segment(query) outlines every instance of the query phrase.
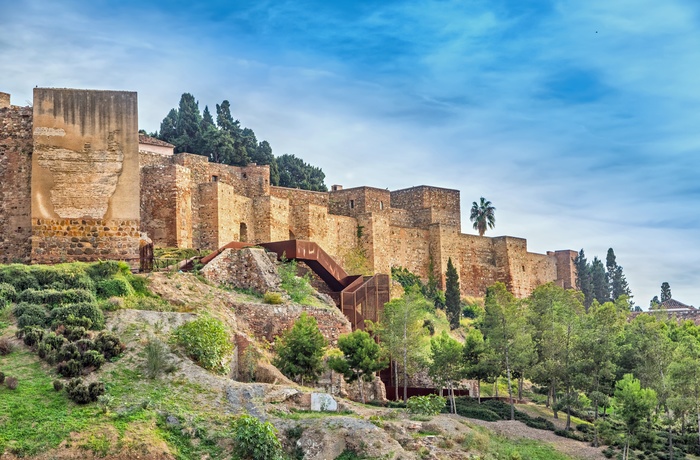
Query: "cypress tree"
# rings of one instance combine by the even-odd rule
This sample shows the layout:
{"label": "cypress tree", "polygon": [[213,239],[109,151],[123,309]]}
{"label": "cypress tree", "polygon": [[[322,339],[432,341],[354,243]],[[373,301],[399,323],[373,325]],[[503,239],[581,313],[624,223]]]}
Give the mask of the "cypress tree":
{"label": "cypress tree", "polygon": [[592,260],[590,271],[591,275],[591,283],[593,290],[593,298],[602,304],[610,300],[610,291],[609,293],[607,278],[604,266],[601,260],[596,257]]}
{"label": "cypress tree", "polygon": [[667,300],[670,300],[672,297],[670,286],[668,282],[663,282],[661,286],[661,299],[660,297],[661,302],[663,302]]}
{"label": "cypress tree", "polygon": [[445,294],[446,312],[450,325],[451,329],[455,329],[459,327],[460,323],[461,310],[460,305],[460,294],[459,275],[450,258],[448,260],[446,275],[446,290]]}
{"label": "cypress tree", "polygon": [[591,267],[588,263],[583,249],[581,249],[574,262],[577,271],[576,288],[584,294],[584,305],[587,311],[594,299],[592,282],[591,281]]}

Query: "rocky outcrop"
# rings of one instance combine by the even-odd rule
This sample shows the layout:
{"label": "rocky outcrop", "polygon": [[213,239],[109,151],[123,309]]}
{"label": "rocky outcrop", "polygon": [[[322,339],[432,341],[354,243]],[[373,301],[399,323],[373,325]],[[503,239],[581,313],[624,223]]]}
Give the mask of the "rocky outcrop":
{"label": "rocky outcrop", "polygon": [[206,279],[216,284],[243,289],[249,289],[263,294],[266,292],[279,290],[281,281],[276,266],[276,254],[270,255],[262,248],[245,248],[240,250],[232,249],[226,249],[202,269],[202,273]]}

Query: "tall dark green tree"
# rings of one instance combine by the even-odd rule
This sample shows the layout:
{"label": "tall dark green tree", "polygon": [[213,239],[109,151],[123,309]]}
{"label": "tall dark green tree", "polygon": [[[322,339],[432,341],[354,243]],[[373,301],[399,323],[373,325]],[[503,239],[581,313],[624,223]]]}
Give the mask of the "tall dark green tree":
{"label": "tall dark green tree", "polygon": [[469,219],[473,222],[473,228],[478,231],[480,236],[483,236],[487,228],[493,229],[495,226],[495,208],[490,201],[486,200],[484,197],[480,197],[479,203],[473,201]]}
{"label": "tall dark green tree", "polygon": [[608,284],[609,284],[610,298],[613,301],[624,295],[631,298],[631,292],[625,277],[622,266],[617,264],[615,254],[612,248],[609,247],[606,258],[606,265]]}
{"label": "tall dark green tree", "polygon": [[279,170],[276,159],[273,154],[270,144],[266,141],[261,141],[250,156],[251,160],[259,165],[270,165],[270,181],[271,185],[279,185],[280,176],[279,175]]}
{"label": "tall dark green tree", "polygon": [[188,93],[184,93],[181,97],[178,109],[177,127],[176,128],[177,136],[174,143],[176,146],[176,152],[182,152],[195,153],[200,142],[202,117],[197,102],[192,94]]}
{"label": "tall dark green tree", "polygon": [[177,136],[178,112],[174,107],[163,120],[160,125],[159,138],[170,143],[174,143]]}
{"label": "tall dark green tree", "polygon": [[445,296],[446,312],[450,325],[450,329],[457,329],[460,325],[461,310],[460,299],[460,294],[459,275],[450,258],[448,260],[446,275],[446,287]]}
{"label": "tall dark green tree", "polygon": [[661,286],[661,293],[660,298],[661,302],[663,302],[672,298],[671,290],[670,286],[668,282],[663,282]]}
{"label": "tall dark green tree", "polygon": [[601,260],[596,257],[595,256],[590,266],[591,281],[593,292],[593,298],[602,304],[610,300],[610,293],[608,287],[608,283],[604,265]]}
{"label": "tall dark green tree", "polygon": [[298,188],[315,191],[328,191],[324,181],[326,176],[321,169],[310,165],[294,155],[286,154],[277,158],[277,162],[279,169],[280,178],[279,185],[285,187],[294,188]]}
{"label": "tall dark green tree", "polygon": [[588,262],[583,249],[581,249],[574,261],[577,273],[576,280],[576,288],[584,294],[584,305],[587,311],[594,299],[593,287],[591,277],[591,268]]}

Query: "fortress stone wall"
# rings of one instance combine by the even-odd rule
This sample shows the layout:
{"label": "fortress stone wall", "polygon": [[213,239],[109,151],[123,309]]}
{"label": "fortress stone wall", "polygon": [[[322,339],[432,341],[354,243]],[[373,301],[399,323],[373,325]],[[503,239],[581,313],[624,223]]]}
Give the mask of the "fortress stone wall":
{"label": "fortress stone wall", "polygon": [[300,239],[315,241],[343,265],[350,254],[364,253],[373,272],[389,273],[392,266],[402,266],[426,279],[432,259],[436,275],[443,285],[447,262],[450,257],[459,271],[463,295],[482,296],[487,286],[502,280],[517,297],[527,296],[538,285],[552,281],[566,288],[573,287],[575,272],[572,261],[576,253],[568,250],[536,254],[528,252],[526,239],[505,236],[492,238],[461,233],[460,191],[424,185],[395,191],[371,187],[344,188],[335,185],[329,193],[270,186],[268,166],[238,167],[209,163],[206,157],[187,153],[169,154],[167,144],[139,150],[136,93],[103,91],[36,89],[34,109],[9,106],[9,96],[0,98],[0,231],[0,262],[22,261],[51,262],[113,258],[133,261],[138,259],[139,232],[145,233],[156,245],[213,250],[231,241],[261,242]]}

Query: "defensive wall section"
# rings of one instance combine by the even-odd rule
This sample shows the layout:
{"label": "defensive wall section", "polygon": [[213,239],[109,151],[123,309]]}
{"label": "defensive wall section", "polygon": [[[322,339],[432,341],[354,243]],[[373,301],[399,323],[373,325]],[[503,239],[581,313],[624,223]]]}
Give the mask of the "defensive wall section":
{"label": "defensive wall section", "polygon": [[240,167],[210,163],[206,157],[188,153],[172,154],[172,145],[138,134],[136,93],[124,92],[35,88],[33,108],[10,106],[9,95],[0,94],[0,263],[19,262],[51,263],[73,260],[122,259],[137,265],[140,236],[146,236],[159,246],[214,250],[232,241],[259,243],[295,239],[315,241],[343,266],[350,255],[363,254],[374,273],[389,273],[393,266],[402,266],[427,280],[431,264],[443,287],[447,261],[451,258],[459,273],[462,295],[482,296],[489,285],[502,280],[517,297],[527,296],[536,286],[551,281],[569,289],[574,283],[573,251],[559,251],[537,254],[528,252],[526,239],[505,236],[492,238],[461,233],[460,191],[422,185],[395,191],[371,187],[347,188],[333,186],[331,192],[316,192],[272,186],[269,179],[269,166],[252,165]]}

